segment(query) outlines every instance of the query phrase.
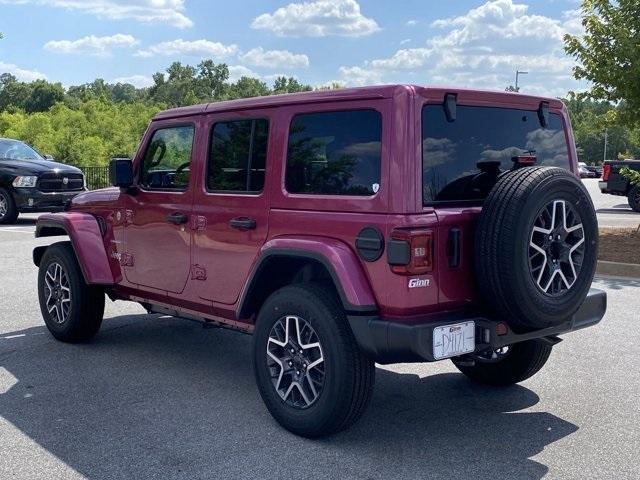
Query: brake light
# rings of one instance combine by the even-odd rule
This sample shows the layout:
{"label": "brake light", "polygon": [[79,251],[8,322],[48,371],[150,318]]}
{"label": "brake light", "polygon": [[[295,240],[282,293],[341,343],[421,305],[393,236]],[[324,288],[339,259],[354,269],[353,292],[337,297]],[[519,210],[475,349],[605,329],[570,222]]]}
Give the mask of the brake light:
{"label": "brake light", "polygon": [[432,271],[433,267],[433,232],[430,230],[396,230],[392,232],[392,243],[396,251],[400,255],[394,255],[395,259],[389,258],[389,262],[394,273],[405,275],[420,275]]}
{"label": "brake light", "polygon": [[607,164],[606,163],[603,167],[603,181],[608,181],[610,173],[611,173],[611,165]]}

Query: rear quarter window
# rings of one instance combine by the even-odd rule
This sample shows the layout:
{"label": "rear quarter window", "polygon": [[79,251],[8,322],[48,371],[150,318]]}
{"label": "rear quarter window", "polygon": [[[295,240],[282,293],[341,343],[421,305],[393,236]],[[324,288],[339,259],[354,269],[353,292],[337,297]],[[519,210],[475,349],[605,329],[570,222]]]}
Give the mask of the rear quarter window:
{"label": "rear quarter window", "polygon": [[298,115],[292,119],[289,133],[285,181],[287,191],[291,193],[334,195],[369,196],[378,192],[380,181],[381,157],[382,115],[376,110],[352,110]]}
{"label": "rear quarter window", "polygon": [[493,184],[489,175],[483,173],[497,166],[502,172],[511,169],[513,165],[512,157],[531,152],[537,157],[537,165],[543,165],[569,168],[568,148],[561,118],[558,114],[550,113],[547,129],[541,126],[536,111],[490,107],[457,106],[457,120],[448,123],[442,105],[428,105],[422,108],[423,203],[427,204],[442,201],[483,200]]}

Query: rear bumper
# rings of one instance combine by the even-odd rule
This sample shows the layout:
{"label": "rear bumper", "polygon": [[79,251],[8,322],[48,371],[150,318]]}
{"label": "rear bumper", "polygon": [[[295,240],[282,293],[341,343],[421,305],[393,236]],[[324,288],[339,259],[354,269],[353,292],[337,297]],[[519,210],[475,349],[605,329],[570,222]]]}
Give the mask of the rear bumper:
{"label": "rear bumper", "polygon": [[68,192],[42,192],[34,188],[14,188],[14,199],[17,207],[20,212],[56,212],[64,210],[67,203],[77,195],[85,190]]}
{"label": "rear bumper", "polygon": [[465,315],[460,313],[441,315],[410,324],[400,323],[371,316],[348,316],[349,322],[359,345],[363,351],[377,362],[383,364],[395,363],[435,361],[433,353],[433,331],[435,327],[471,321],[475,321],[476,331],[475,353],[497,349],[507,345],[538,338],[547,338],[557,341],[556,336],[595,325],[603,318],[606,310],[607,299],[606,292],[592,288],[581,307],[568,321],[553,327],[520,334],[509,329],[505,335],[498,335],[495,328],[499,322],[482,316]]}

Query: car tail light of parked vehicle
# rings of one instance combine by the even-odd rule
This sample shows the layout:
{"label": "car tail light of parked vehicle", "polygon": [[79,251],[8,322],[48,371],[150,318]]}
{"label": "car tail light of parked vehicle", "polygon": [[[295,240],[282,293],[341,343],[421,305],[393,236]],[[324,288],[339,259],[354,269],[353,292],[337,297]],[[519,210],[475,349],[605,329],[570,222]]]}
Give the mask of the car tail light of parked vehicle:
{"label": "car tail light of parked vehicle", "polygon": [[603,167],[603,174],[602,181],[606,182],[607,181],[608,181],[611,171],[611,165],[607,164],[606,163]]}
{"label": "car tail light of parked vehicle", "polygon": [[432,271],[433,265],[433,232],[430,230],[395,230],[392,234],[392,256],[389,260],[390,265],[393,272],[402,275],[421,275]]}

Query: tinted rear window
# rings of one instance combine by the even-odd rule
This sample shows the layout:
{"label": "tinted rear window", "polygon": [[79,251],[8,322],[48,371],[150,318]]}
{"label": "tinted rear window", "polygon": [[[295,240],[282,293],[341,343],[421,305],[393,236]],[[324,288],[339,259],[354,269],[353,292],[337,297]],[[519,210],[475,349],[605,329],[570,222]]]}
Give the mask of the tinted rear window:
{"label": "tinted rear window", "polygon": [[248,119],[216,123],[211,134],[211,144],[208,164],[207,187],[210,191],[246,192],[262,192],[264,185],[268,138],[268,119]]}
{"label": "tinted rear window", "polygon": [[560,115],[550,114],[547,128],[542,128],[536,111],[499,108],[458,106],[456,121],[447,122],[443,107],[439,105],[428,105],[422,110],[423,200],[425,204],[435,201],[479,200],[484,198],[491,183],[487,182],[486,175],[480,175],[491,164],[486,162],[498,162],[502,172],[513,167],[512,157],[535,151],[538,165],[555,166],[569,168],[568,149]]}
{"label": "tinted rear window", "polygon": [[372,195],[378,192],[380,182],[382,119],[380,113],[373,109],[297,115],[291,123],[288,146],[286,176],[286,189],[292,193],[310,193],[334,195]]}

